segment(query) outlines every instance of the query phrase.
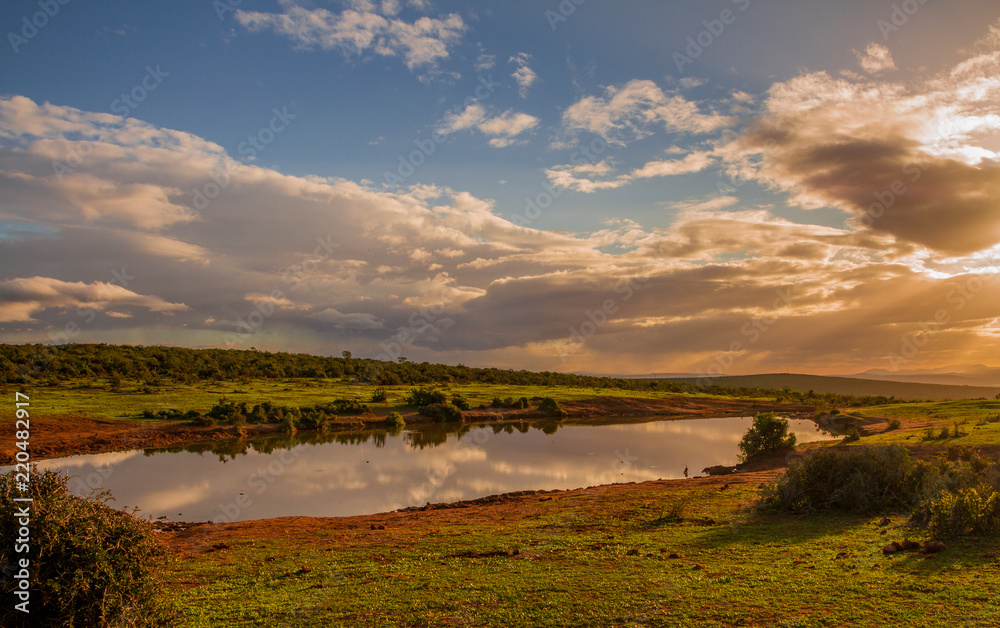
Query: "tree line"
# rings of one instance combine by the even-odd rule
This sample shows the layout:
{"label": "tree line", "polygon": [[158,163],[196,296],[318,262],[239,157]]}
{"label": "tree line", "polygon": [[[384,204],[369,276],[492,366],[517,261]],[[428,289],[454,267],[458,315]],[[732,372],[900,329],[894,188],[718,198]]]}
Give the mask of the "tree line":
{"label": "tree line", "polygon": [[73,343],[60,345],[28,344],[0,344],[0,381],[10,384],[53,383],[70,379],[127,379],[155,384],[164,379],[188,384],[204,380],[239,381],[295,379],[346,380],[382,386],[441,384],[487,384],[521,386],[558,386],[675,393],[706,393],[748,398],[773,397],[781,401],[813,405],[858,406],[891,403],[895,398],[882,396],[863,396],[743,387],[706,386],[662,380],[579,375],[568,373],[475,367],[408,361],[403,358],[396,362],[354,357],[346,350],[340,357],[281,352],[266,352],[255,349],[198,349],[178,347]]}

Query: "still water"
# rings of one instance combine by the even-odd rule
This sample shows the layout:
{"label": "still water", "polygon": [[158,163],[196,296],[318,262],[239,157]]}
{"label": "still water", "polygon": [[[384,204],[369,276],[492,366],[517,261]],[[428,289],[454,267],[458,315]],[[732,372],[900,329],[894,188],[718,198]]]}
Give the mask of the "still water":
{"label": "still water", "polygon": [[[568,489],[602,484],[683,477],[685,466],[693,477],[707,466],[736,464],[738,445],[752,418],[728,418],[677,420],[640,419],[601,425],[570,425],[552,421],[469,427],[417,426],[398,431],[372,430],[353,433],[320,434],[218,443],[181,449],[136,451],[71,457],[37,463],[40,468],[58,469],[71,474],[70,488],[79,495],[98,489],[110,492],[116,507],[138,508],[141,515],[188,521],[231,521],[288,516],[341,516],[376,513],[429,502],[448,502],[513,491],[533,489]],[[790,426],[800,443],[831,438],[810,421],[790,420]]]}

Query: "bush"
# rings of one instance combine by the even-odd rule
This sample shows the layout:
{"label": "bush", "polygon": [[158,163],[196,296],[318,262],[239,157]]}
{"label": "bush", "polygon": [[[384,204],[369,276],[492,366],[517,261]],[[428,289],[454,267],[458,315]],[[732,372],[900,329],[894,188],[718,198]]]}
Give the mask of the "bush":
{"label": "bush", "polygon": [[[165,552],[157,539],[150,523],[107,506],[110,496],[105,492],[85,499],[71,495],[66,485],[68,475],[53,471],[39,472],[33,468],[29,492],[16,491],[14,471],[0,476],[0,564],[15,565],[21,558],[28,558],[31,578],[30,616],[13,608],[19,601],[15,596],[16,580],[4,578],[0,587],[5,602],[0,610],[0,626],[15,626],[28,617],[32,626],[62,627],[91,626],[151,626],[172,625],[173,621],[160,600],[159,574]],[[16,497],[30,497],[30,553],[14,553],[20,526],[15,512],[26,502],[12,502]]]}
{"label": "bush", "polygon": [[452,405],[444,403],[439,403],[422,407],[418,410],[419,414],[433,418],[438,422],[459,422],[463,420],[462,411]]}
{"label": "bush", "polygon": [[440,391],[427,390],[423,388],[411,389],[406,401],[408,404],[420,407],[436,404],[443,404],[447,401],[444,393]]}
{"label": "bush", "polygon": [[772,413],[766,412],[757,414],[754,418],[752,426],[744,435],[739,445],[741,453],[739,462],[745,462],[756,455],[776,452],[785,448],[794,448],[796,443],[795,435],[788,433],[789,424],[787,420],[778,418]]}
{"label": "bush", "polygon": [[197,415],[191,419],[192,424],[199,426],[210,427],[216,425],[215,419],[211,417],[201,415]]}
{"label": "bush", "polygon": [[268,422],[267,412],[262,405],[259,404],[254,406],[248,418],[248,422],[254,424],[262,424]]}
{"label": "bush", "polygon": [[384,388],[378,387],[372,394],[370,400],[371,403],[381,403],[386,402],[387,398],[386,392]]}
{"label": "bush", "polygon": [[353,400],[343,399],[339,399],[334,402],[333,408],[333,412],[337,414],[358,415],[364,415],[371,414],[371,410],[364,404]]}
{"label": "bush", "polygon": [[538,406],[538,410],[554,416],[565,416],[565,412],[554,399],[550,397],[547,397],[542,399]]}
{"label": "bush", "polygon": [[945,537],[969,534],[985,536],[1000,534],[1000,492],[984,490],[982,494],[975,488],[967,488],[956,493],[946,492],[930,502],[928,509],[927,526],[932,535],[939,537]]}
{"label": "bush", "polygon": [[773,484],[765,487],[760,506],[763,510],[777,510],[791,512],[805,512],[831,510],[870,514],[889,509],[910,509],[920,500],[932,469],[928,464],[914,461],[903,446],[894,445],[887,447],[824,448],[801,460],[793,461],[783,477]]}
{"label": "bush", "polygon": [[898,419],[890,419],[888,423],[888,430],[896,430],[901,428],[901,421]]}
{"label": "bush", "polygon": [[451,402],[454,406],[461,410],[465,411],[470,410],[470,406],[467,400],[459,395],[455,395],[452,399]]}
{"label": "bush", "polygon": [[406,424],[404,419],[402,415],[398,412],[391,412],[386,419],[386,424],[391,427],[404,427]]}
{"label": "bush", "polygon": [[848,433],[843,442],[855,442],[860,441],[861,437],[860,431],[856,428],[852,428]]}

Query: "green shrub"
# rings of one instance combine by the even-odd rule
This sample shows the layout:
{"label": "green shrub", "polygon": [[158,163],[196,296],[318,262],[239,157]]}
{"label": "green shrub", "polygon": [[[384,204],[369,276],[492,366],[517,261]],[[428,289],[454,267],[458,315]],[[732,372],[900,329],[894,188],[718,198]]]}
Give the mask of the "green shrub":
{"label": "green shrub", "polygon": [[796,441],[794,434],[788,434],[789,424],[787,420],[778,418],[771,412],[759,413],[754,417],[752,426],[744,435],[739,445],[741,453],[739,462],[745,462],[756,455],[776,452],[782,449],[795,447]]}
{"label": "green shrub", "polygon": [[387,396],[386,392],[384,388],[378,387],[372,394],[370,400],[371,403],[382,403],[387,401]]}
{"label": "green shrub", "polygon": [[870,514],[886,510],[911,509],[922,497],[933,469],[930,464],[914,461],[906,449],[898,445],[884,447],[865,446],[848,448],[824,448],[801,460],[793,461],[787,471],[777,482],[765,487],[760,504],[761,509],[793,512],[804,512],[834,510]]}
{"label": "green shrub", "polygon": [[423,388],[418,389],[411,389],[406,401],[409,405],[413,405],[419,407],[427,406],[435,404],[444,404],[446,401],[446,396],[442,391],[427,390]]}
{"label": "green shrub", "polygon": [[888,422],[888,430],[896,430],[901,428],[901,421],[898,419],[890,419]]}
{"label": "green shrub", "polygon": [[386,424],[391,427],[404,427],[406,424],[404,419],[402,415],[398,412],[391,412],[386,419]]}
{"label": "green shrub", "polygon": [[546,397],[541,400],[538,407],[539,411],[555,416],[565,416],[565,412],[554,399],[550,397]]}
{"label": "green shrub", "polygon": [[983,536],[991,536],[1000,533],[1000,492],[985,490],[981,493],[975,488],[968,488],[957,492],[945,492],[930,502],[928,508],[927,526],[931,534],[938,537],[949,537],[969,534]]}
{"label": "green shrub", "polygon": [[461,410],[466,411],[470,409],[468,401],[459,395],[455,395],[452,399],[451,402],[454,406]]}
{"label": "green shrub", "polygon": [[843,442],[855,442],[860,441],[861,437],[860,431],[856,428],[852,428],[848,433]]}
{"label": "green shrub", "polygon": [[[161,602],[159,577],[165,552],[155,535],[151,523],[107,506],[108,493],[100,493],[85,499],[72,495],[66,487],[67,475],[54,471],[39,472],[33,467],[29,491],[17,491],[14,471],[0,477],[0,564],[15,565],[23,558],[29,559],[30,587],[29,616],[15,609],[17,580],[0,578],[0,591],[5,602],[0,609],[0,626],[27,625],[53,627],[151,626],[172,625],[174,621]],[[20,527],[16,513],[26,502],[12,502],[17,497],[30,497],[30,539],[28,553],[15,553]]]}
{"label": "green shrub", "polygon": [[262,405],[259,404],[254,406],[248,418],[248,422],[254,424],[262,424],[268,422],[267,412]]}
{"label": "green shrub", "polygon": [[[371,410],[364,404],[354,400],[342,399],[338,399],[333,403],[332,412],[336,414],[357,415],[366,415],[371,414]],[[324,410],[330,411],[331,409],[328,405]]]}
{"label": "green shrub", "polygon": [[199,414],[191,419],[192,424],[199,426],[210,427],[216,425],[215,419],[211,417],[205,416]]}
{"label": "green shrub", "polygon": [[433,418],[438,422],[459,422],[463,420],[462,411],[453,405],[442,403],[438,403],[432,405],[424,406],[418,409],[419,414]]}

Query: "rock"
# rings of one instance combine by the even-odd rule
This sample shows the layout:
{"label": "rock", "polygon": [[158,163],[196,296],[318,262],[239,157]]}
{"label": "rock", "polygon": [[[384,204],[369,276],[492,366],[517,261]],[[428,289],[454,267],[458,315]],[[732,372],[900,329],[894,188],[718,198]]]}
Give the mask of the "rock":
{"label": "rock", "polygon": [[377,527],[378,530],[385,530],[385,525],[383,524],[379,524]]}
{"label": "rock", "polygon": [[883,548],[883,554],[888,555],[896,553],[902,549],[901,545],[897,542],[894,541]]}
{"label": "rock", "polygon": [[543,497],[538,500],[541,502],[551,501],[554,499],[551,497]]}
{"label": "rock", "polygon": [[631,549],[627,551],[626,556],[638,556],[640,552],[639,551],[638,549]]}
{"label": "rock", "polygon": [[908,540],[910,539],[906,539],[901,543],[901,548],[903,551],[916,550],[920,550],[922,546],[919,542]]}
{"label": "rock", "polygon": [[672,553],[667,556],[668,559],[679,559],[682,557],[678,554],[676,553]]}
{"label": "rock", "polygon": [[876,525],[881,527],[889,525],[892,521],[886,517],[882,517],[876,524]]}
{"label": "rock", "polygon": [[926,554],[934,554],[946,550],[946,543],[939,541],[930,541],[923,548],[922,552]]}
{"label": "rock", "polygon": [[707,467],[702,470],[702,473],[712,476],[717,475],[728,475],[736,472],[736,466],[714,465],[716,466]]}

